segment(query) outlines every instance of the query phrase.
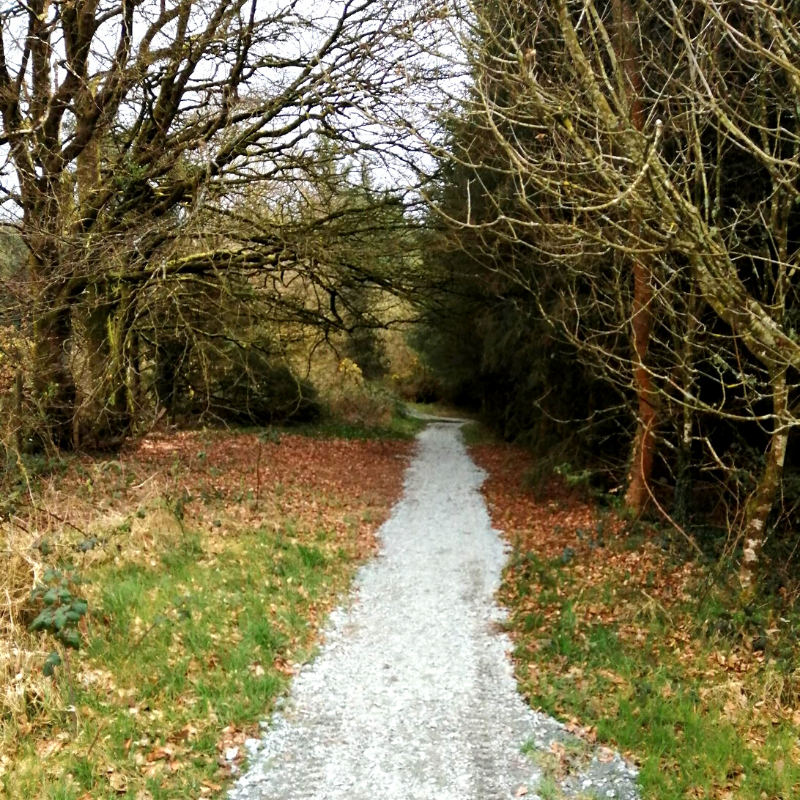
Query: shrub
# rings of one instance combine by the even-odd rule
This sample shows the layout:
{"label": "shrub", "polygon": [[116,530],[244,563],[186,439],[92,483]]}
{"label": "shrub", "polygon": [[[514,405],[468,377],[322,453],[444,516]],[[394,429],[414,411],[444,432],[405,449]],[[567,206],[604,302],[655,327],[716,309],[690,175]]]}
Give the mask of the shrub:
{"label": "shrub", "polygon": [[174,413],[194,416],[209,413],[228,423],[265,425],[282,422],[307,422],[319,417],[320,409],[315,388],[307,381],[296,376],[286,364],[271,357],[266,347],[242,347],[230,345],[210,352],[197,352],[184,362],[174,402]]}

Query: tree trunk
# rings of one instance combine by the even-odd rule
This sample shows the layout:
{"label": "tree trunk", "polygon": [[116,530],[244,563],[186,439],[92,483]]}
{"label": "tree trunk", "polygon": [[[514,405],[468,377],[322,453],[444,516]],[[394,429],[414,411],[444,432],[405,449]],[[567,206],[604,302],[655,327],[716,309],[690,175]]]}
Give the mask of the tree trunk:
{"label": "tree trunk", "polygon": [[73,420],[75,411],[76,389],[71,370],[70,355],[72,332],[71,310],[65,307],[47,308],[40,306],[34,325],[34,389],[42,412],[45,435],[59,448],[71,449],[73,442]]}
{"label": "tree trunk", "polygon": [[788,439],[789,427],[786,423],[786,416],[788,404],[788,391],[785,368],[773,374],[771,381],[773,396],[774,427],[766,457],[766,464],[757,488],[747,503],[744,530],[744,548],[740,568],[740,579],[743,591],[747,594],[752,591],[755,578],[760,566],[762,549],[766,533],[766,525],[781,483]]}
{"label": "tree trunk", "polygon": [[141,399],[141,373],[140,340],[138,331],[131,329],[129,336],[130,348],[127,387],[128,385],[129,406],[132,416],[135,417],[140,409]]}
{"label": "tree trunk", "polygon": [[34,422],[37,437],[60,448],[70,449],[74,446],[73,429],[77,391],[72,366],[73,330],[73,288],[71,284],[72,267],[70,255],[65,255],[64,218],[72,204],[67,181],[44,179],[24,216],[25,240],[29,250],[29,266],[32,290],[33,386],[33,400],[38,407],[40,418]]}
{"label": "tree trunk", "polygon": [[18,368],[15,376],[14,391],[14,409],[13,413],[14,441],[17,452],[21,453],[23,448],[25,427],[26,427],[23,408],[24,404],[24,376],[21,368]]}
{"label": "tree trunk", "polygon": [[154,385],[158,405],[167,413],[169,421],[174,422],[177,406],[177,397],[180,374],[186,359],[188,347],[187,343],[178,339],[165,334],[155,347],[155,380]]}
{"label": "tree trunk", "polygon": [[693,411],[688,404],[684,404],[681,410],[680,435],[677,450],[676,478],[674,496],[674,517],[680,525],[685,526],[690,522],[693,506],[692,448],[693,438]]}
{"label": "tree trunk", "polygon": [[[693,484],[692,467],[694,462],[692,456],[694,433],[694,409],[688,399],[693,394],[694,378],[695,343],[698,329],[698,299],[696,291],[693,287],[688,294],[685,307],[685,322],[681,325],[679,312],[673,317],[672,326],[674,333],[674,352],[680,353],[680,366],[677,376],[680,391],[683,395],[679,406],[680,412],[674,499],[674,515],[677,522],[685,527],[690,521],[693,505]],[[672,308],[681,308],[674,303]]]}
{"label": "tree trunk", "polygon": [[93,306],[85,319],[92,401],[89,405],[90,427],[90,438],[94,446],[102,448],[118,446],[130,428],[133,408],[128,366],[130,351],[130,331],[135,309],[130,292],[124,288],[103,282],[94,286]]}
{"label": "tree trunk", "polygon": [[[650,485],[656,452],[656,431],[658,420],[655,385],[646,365],[646,358],[652,330],[652,271],[644,256],[634,256],[633,269],[634,288],[631,321],[634,362],[633,380],[637,398],[638,425],[633,447],[633,454],[625,502],[627,507],[638,516],[644,511],[650,499]],[[644,111],[642,103],[643,83],[635,45],[636,28],[634,16],[628,0],[612,0],[615,29],[615,49],[621,69],[620,78],[626,98],[631,125],[639,132],[644,129]],[[629,223],[634,227],[638,224],[633,214]]]}
{"label": "tree trunk", "polygon": [[638,415],[637,433],[634,442],[628,489],[625,497],[626,507],[638,515],[644,511],[650,499],[650,485],[656,452],[656,439],[655,434],[658,418],[655,402],[656,394],[653,381],[645,363],[652,327],[652,314],[650,308],[652,293],[649,271],[638,258],[634,263],[634,295],[631,321],[635,359],[634,382],[637,395]]}
{"label": "tree trunk", "polygon": [[[744,546],[740,567],[740,581],[745,597],[752,593],[756,577],[761,565],[761,554],[766,535],[766,526],[781,483],[792,416],[789,410],[787,375],[788,369],[786,365],[773,367],[770,371],[770,382],[773,405],[773,430],[766,458],[766,463],[758,485],[746,505],[744,529]],[[772,301],[776,321],[783,327],[785,319],[789,260],[788,249],[788,220],[793,201],[786,197],[780,186],[776,186],[773,194],[770,221],[770,227],[777,245],[776,276],[775,289]]]}

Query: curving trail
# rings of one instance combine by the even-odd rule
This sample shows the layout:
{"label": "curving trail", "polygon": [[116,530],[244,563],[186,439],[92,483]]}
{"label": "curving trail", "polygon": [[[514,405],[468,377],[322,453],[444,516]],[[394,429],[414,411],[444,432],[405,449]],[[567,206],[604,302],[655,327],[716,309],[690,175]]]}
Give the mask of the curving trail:
{"label": "curving trail", "polygon": [[[504,545],[491,523],[479,489],[484,474],[472,463],[462,441],[458,424],[434,423],[419,435],[419,449],[407,473],[404,495],[381,530],[382,554],[359,572],[352,605],[333,614],[320,655],[297,676],[289,699],[271,721],[263,741],[250,743],[250,767],[229,793],[233,800],[486,800],[523,796],[534,798],[553,742],[563,743],[572,738],[558,722],[530,710],[518,694],[507,652],[509,641],[496,630],[503,614],[493,600],[505,558]],[[636,797],[635,774],[616,754],[609,762],[589,753],[578,770],[562,779],[559,794],[628,800]],[[521,752],[523,747],[543,750],[541,757]]]}

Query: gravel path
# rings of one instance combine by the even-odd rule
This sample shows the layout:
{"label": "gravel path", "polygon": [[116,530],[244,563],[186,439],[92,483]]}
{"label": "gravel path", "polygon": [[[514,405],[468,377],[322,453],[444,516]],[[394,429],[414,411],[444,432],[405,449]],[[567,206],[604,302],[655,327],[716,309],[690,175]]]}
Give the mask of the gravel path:
{"label": "gravel path", "polygon": [[[570,753],[572,736],[556,721],[531,711],[519,696],[507,654],[509,642],[496,628],[503,614],[493,601],[506,555],[503,544],[491,525],[479,488],[484,476],[467,455],[458,425],[434,423],[419,435],[419,451],[408,470],[404,495],[381,530],[382,555],[360,570],[351,606],[332,615],[320,655],[296,677],[291,696],[269,723],[263,740],[247,742],[250,766],[229,793],[232,800],[491,800],[526,795],[534,799],[542,776],[564,744]],[[635,774],[617,755],[584,753],[571,774],[561,779],[557,794],[632,800],[636,797]]]}

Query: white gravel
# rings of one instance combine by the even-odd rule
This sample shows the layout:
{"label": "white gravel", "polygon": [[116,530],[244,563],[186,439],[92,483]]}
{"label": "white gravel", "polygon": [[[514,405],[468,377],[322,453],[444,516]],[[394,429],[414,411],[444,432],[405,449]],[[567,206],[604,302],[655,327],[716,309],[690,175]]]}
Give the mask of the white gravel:
{"label": "white gravel", "polygon": [[[457,424],[435,423],[420,434],[418,452],[407,472],[404,495],[381,530],[382,554],[359,571],[351,605],[332,614],[320,655],[297,675],[290,696],[267,726],[261,743],[248,743],[249,767],[230,792],[231,800],[490,800],[526,795],[533,799],[547,758],[522,754],[523,744],[547,752],[553,743],[572,738],[558,722],[530,710],[518,694],[508,654],[509,640],[496,629],[503,615],[494,600],[506,554],[498,533],[493,529],[479,489],[484,476],[467,455]],[[568,776],[560,785],[565,794],[629,800],[636,798],[635,771],[616,755],[611,761],[591,758],[580,773]]]}

